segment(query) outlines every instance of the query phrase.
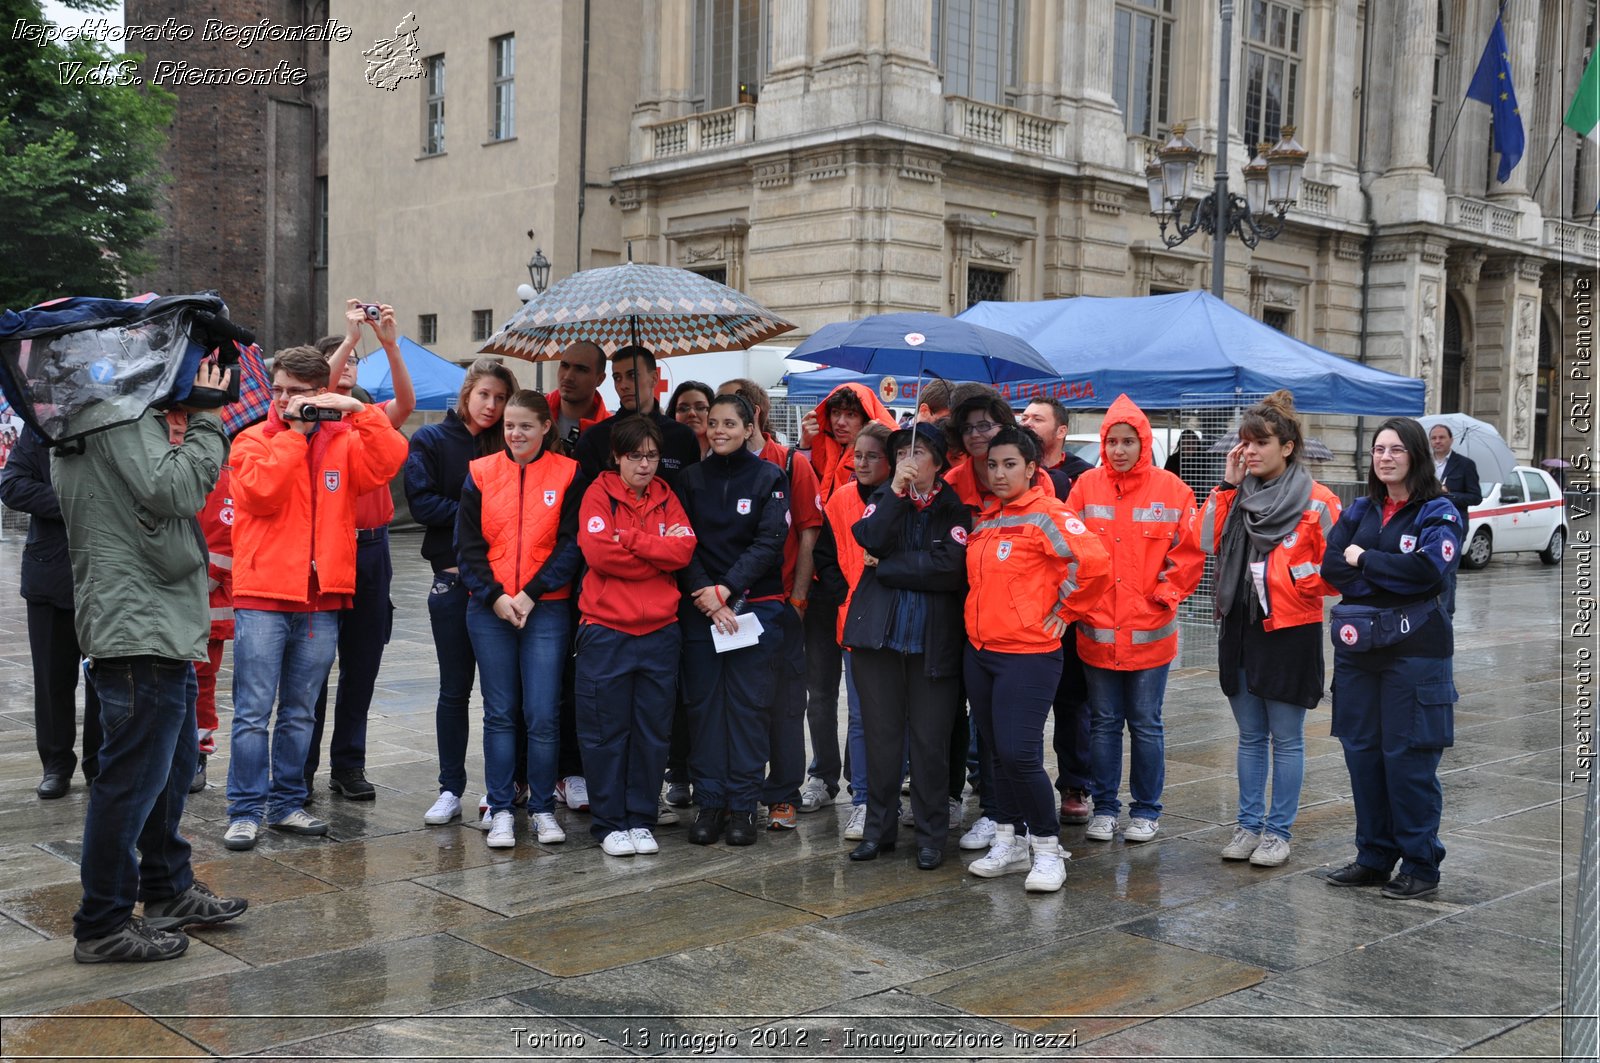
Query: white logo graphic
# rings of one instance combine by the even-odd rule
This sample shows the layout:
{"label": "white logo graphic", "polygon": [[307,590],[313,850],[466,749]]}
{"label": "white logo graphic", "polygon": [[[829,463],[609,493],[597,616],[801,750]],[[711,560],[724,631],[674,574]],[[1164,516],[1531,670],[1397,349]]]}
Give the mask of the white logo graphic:
{"label": "white logo graphic", "polygon": [[916,347],[920,346],[926,342],[926,336],[919,332],[912,332],[905,334],[904,339],[909,346]]}
{"label": "white logo graphic", "polygon": [[220,510],[218,516],[219,521],[225,525],[231,526],[234,522],[234,508],[230,498]]}
{"label": "white logo graphic", "polygon": [[1012,543],[1009,541],[1003,541],[998,545],[997,552],[997,559],[1003,561],[1009,557],[1012,551]]}
{"label": "white logo graphic", "polygon": [[862,519],[866,519],[874,514],[876,510],[876,506],[874,502],[866,506],[862,514]]}
{"label": "white logo graphic", "polygon": [[737,501],[736,509],[739,514],[746,515],[750,513],[752,504],[750,498],[742,498]]}
{"label": "white logo graphic", "polygon": [[666,526],[664,522],[658,522],[658,536],[666,537]]}
{"label": "white logo graphic", "polygon": [[814,502],[816,509],[820,512],[824,510],[824,505],[820,493],[814,495]]}
{"label": "white logo graphic", "polygon": [[1339,633],[1340,640],[1347,645],[1354,646],[1358,640],[1359,636],[1355,627],[1349,624],[1345,624],[1340,628]]}
{"label": "white logo graphic", "polygon": [[587,525],[587,530],[591,533],[597,534],[603,532],[606,526],[602,517],[597,515],[590,518]]}
{"label": "white logo graphic", "polygon": [[1081,535],[1086,534],[1087,530],[1085,525],[1081,521],[1074,517],[1068,516],[1064,521],[1064,526],[1067,531],[1074,535]]}
{"label": "white logo graphic", "polygon": [[1400,540],[1400,549],[1402,553],[1409,553],[1414,551],[1416,544],[1416,536],[1412,535],[1403,535]]}
{"label": "white logo graphic", "polygon": [[1453,542],[1446,540],[1441,544],[1441,552],[1444,559],[1447,563],[1454,558],[1455,552],[1455,546]]}
{"label": "white logo graphic", "polygon": [[394,92],[402,81],[423,76],[423,67],[419,58],[420,47],[417,39],[418,25],[414,13],[408,13],[395,28],[395,37],[388,39],[380,39],[362,53],[367,60],[365,79],[369,85]]}
{"label": "white logo graphic", "polygon": [[339,489],[340,483],[340,472],[337,470],[327,470],[324,475],[324,481],[327,491],[331,492],[335,492]]}
{"label": "white logo graphic", "polygon": [[543,497],[544,504],[548,507],[554,507],[557,497],[557,492],[554,490],[544,490]]}
{"label": "white logo graphic", "polygon": [[1157,517],[1158,519],[1164,511],[1164,503],[1156,500],[1151,507],[1151,513]]}
{"label": "white logo graphic", "polygon": [[951,528],[951,537],[958,543],[962,545],[966,545],[968,540],[968,535],[966,529],[958,525]]}
{"label": "white logo graphic", "polygon": [[1290,533],[1283,541],[1282,545],[1286,548],[1293,548],[1296,544],[1298,540],[1298,533]]}

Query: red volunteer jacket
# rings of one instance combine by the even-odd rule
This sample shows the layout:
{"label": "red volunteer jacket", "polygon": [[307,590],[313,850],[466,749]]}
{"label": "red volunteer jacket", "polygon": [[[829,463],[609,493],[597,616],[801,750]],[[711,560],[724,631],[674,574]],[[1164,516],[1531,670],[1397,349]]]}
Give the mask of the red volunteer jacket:
{"label": "red volunteer jacket", "polygon": [[[1327,535],[1339,518],[1341,509],[1338,498],[1322,484],[1313,482],[1311,498],[1296,527],[1266,557],[1265,580],[1268,606],[1263,625],[1267,631],[1321,622],[1323,615],[1323,598],[1341,593],[1321,578],[1321,565]],[[1207,501],[1193,520],[1199,547],[1205,554],[1216,554],[1233,503],[1239,495],[1236,489],[1217,486],[1210,492]]]}
{"label": "red volunteer jacket", "polygon": [[586,490],[581,504],[578,543],[589,569],[583,580],[579,603],[581,622],[597,624],[632,635],[647,635],[677,622],[680,594],[674,573],[686,566],[694,553],[695,536],[666,536],[666,530],[676,524],[688,527],[688,518],[676,495],[659,476],[652,479],[642,500],[635,497],[616,470],[603,472]]}

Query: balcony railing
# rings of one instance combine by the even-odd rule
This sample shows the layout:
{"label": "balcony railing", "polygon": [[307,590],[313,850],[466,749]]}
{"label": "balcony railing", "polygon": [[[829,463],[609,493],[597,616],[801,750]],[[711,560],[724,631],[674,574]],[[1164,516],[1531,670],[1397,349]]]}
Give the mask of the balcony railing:
{"label": "balcony railing", "polygon": [[1445,223],[1491,236],[1514,239],[1519,235],[1521,212],[1484,201],[1462,196],[1448,196]]}
{"label": "balcony railing", "polygon": [[1299,212],[1322,216],[1333,216],[1336,212],[1336,201],[1337,185],[1302,178],[1296,208]]}
{"label": "balcony railing", "polygon": [[646,126],[648,159],[661,159],[753,142],[756,105],[752,104],[738,104],[730,107],[699,113]]}
{"label": "balcony railing", "polygon": [[1559,252],[1563,259],[1593,266],[1600,262],[1600,231],[1591,226],[1552,219],[1544,222],[1543,242],[1545,246]]}
{"label": "balcony railing", "polygon": [[1059,158],[1065,158],[1066,138],[1065,123],[1014,108],[994,105],[956,96],[946,96],[945,125],[947,134],[963,139],[1029,153]]}

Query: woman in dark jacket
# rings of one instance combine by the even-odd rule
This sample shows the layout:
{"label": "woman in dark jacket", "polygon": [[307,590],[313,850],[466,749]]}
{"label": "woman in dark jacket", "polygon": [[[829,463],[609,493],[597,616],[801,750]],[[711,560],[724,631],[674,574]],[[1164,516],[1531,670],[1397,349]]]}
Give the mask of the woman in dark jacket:
{"label": "woman in dark jacket", "polygon": [[[42,799],[55,799],[67,794],[78,759],[75,754],[76,726],[75,696],[81,655],[75,628],[74,594],[65,527],[50,475],[50,455],[41,438],[30,429],[23,432],[0,475],[0,503],[32,516],[21,564],[21,596],[25,599],[29,642],[32,655],[36,743],[43,775],[35,793]],[[101,736],[99,701],[92,684],[86,681],[82,765],[87,783],[96,777]]]}
{"label": "woman in dark jacket", "polygon": [[[1341,741],[1351,779],[1356,816],[1357,860],[1326,877],[1333,886],[1381,886],[1385,898],[1415,899],[1436,893],[1444,850],[1438,838],[1443,792],[1437,773],[1443,749],[1453,744],[1453,626],[1442,599],[1459,565],[1461,518],[1438,482],[1426,436],[1417,420],[1395,417],[1380,425],[1374,439],[1367,495],[1351,502],[1328,537],[1321,576],[1345,595],[1329,620],[1335,648],[1331,733]],[[1397,860],[1401,871],[1389,878]]]}
{"label": "woman in dark jacket", "polygon": [[894,432],[888,448],[896,463],[892,480],[877,490],[851,534],[864,553],[862,577],[850,599],[844,630],[860,695],[867,766],[867,815],[863,840],[849,856],[863,862],[895,847],[902,764],[909,737],[911,795],[920,870],[939,867],[949,829],[947,795],[950,734],[961,700],[962,607],[967,587],[965,547],[971,524],[968,508],[939,476],[947,467],[945,442],[938,428],[925,424]]}

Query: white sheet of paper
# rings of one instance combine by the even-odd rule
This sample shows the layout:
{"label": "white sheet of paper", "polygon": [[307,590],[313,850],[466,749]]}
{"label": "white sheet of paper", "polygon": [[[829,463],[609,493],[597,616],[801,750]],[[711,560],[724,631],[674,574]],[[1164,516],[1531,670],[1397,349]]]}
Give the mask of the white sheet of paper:
{"label": "white sheet of paper", "polygon": [[711,626],[714,649],[718,654],[755,645],[763,631],[761,621],[753,614],[738,614],[738,626],[734,634],[723,634],[713,622]]}

